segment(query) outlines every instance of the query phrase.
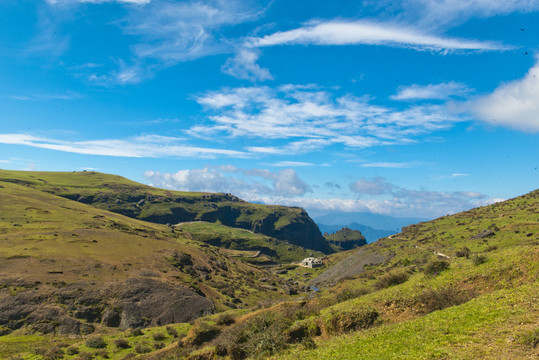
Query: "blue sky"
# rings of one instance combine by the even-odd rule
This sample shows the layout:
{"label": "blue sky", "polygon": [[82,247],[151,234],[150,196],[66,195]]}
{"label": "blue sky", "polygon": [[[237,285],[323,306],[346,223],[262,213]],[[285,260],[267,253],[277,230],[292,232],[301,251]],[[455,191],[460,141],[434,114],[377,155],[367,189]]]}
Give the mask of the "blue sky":
{"label": "blue sky", "polygon": [[0,167],[5,169],[67,171],[93,170],[122,175],[139,182],[180,190],[229,192],[250,201],[305,207],[311,214],[366,211],[395,216],[432,218],[509,198],[534,190],[539,182],[539,1],[498,0],[296,1],[36,0],[0,0]]}

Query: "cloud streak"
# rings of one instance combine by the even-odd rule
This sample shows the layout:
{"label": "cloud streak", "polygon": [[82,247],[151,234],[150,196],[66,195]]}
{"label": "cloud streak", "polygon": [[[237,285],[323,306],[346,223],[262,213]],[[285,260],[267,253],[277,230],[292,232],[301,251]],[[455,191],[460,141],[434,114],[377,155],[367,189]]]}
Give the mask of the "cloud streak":
{"label": "cloud streak", "polygon": [[448,52],[460,50],[467,50],[496,51],[509,49],[509,47],[493,42],[433,36],[425,34],[409,26],[398,25],[389,23],[379,23],[362,20],[352,22],[334,21],[309,24],[293,30],[277,32],[252,41],[253,45],[259,47],[282,45],[379,45],[410,48],[418,50],[429,50],[439,52]]}
{"label": "cloud streak", "polygon": [[5,144],[18,145],[22,145],[45,149],[88,155],[96,155],[117,157],[148,158],[166,158],[170,157],[193,158],[214,158],[218,156],[233,157],[248,157],[247,153],[233,150],[196,147],[181,144],[182,139],[161,136],[149,135],[136,137],[128,139],[112,139],[85,141],[68,141],[51,139],[22,134],[0,134],[0,143]]}
{"label": "cloud streak", "polygon": [[395,100],[404,101],[427,100],[447,100],[453,97],[461,97],[470,94],[472,90],[465,85],[461,83],[451,81],[451,82],[437,84],[421,85],[415,84],[408,86],[400,87],[397,94],[390,96],[390,99]]}

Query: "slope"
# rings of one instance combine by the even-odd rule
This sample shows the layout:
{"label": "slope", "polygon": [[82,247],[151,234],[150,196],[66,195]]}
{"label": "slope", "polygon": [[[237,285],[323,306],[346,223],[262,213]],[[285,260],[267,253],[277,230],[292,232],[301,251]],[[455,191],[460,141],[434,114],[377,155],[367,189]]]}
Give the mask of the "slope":
{"label": "slope", "polygon": [[[276,276],[228,256],[220,249],[196,241],[182,231],[166,226],[133,219],[10,182],[0,182],[0,335],[24,327],[33,331],[82,334],[103,326],[127,328],[187,321],[218,310],[250,306],[263,299],[285,296],[279,284],[285,284]],[[259,278],[271,279],[277,286],[270,289],[259,286]]]}
{"label": "slope", "polygon": [[300,208],[251,204],[229,194],[218,194],[172,191],[154,188],[128,180],[119,176],[90,172],[29,172],[0,170],[0,182],[16,183],[33,189],[47,192],[99,208],[141,220],[164,224],[176,224],[181,222],[202,221],[212,222],[245,229],[289,242],[295,245],[326,253],[333,252],[316,225],[304,210]]}

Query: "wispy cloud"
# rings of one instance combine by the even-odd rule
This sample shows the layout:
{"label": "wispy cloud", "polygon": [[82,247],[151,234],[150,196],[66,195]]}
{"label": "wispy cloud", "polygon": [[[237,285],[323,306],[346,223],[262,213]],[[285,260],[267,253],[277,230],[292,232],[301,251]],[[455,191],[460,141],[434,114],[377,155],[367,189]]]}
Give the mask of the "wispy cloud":
{"label": "wispy cloud", "polygon": [[523,1],[517,0],[406,0],[396,4],[392,2],[392,5],[402,7],[405,12],[410,18],[414,18],[422,24],[437,27],[458,24],[464,22],[473,17],[486,18],[498,15],[505,15],[517,12],[525,13],[532,12],[539,10],[539,0],[527,0]]}
{"label": "wispy cloud", "polygon": [[539,132],[539,60],[528,72],[522,79],[517,80],[507,83],[501,85],[490,94],[479,98],[473,101],[469,104],[471,111],[481,120],[496,126],[502,126],[515,129],[526,132],[535,133]]}
{"label": "wispy cloud", "polygon": [[416,166],[420,164],[417,162],[374,162],[370,163],[361,164],[360,167],[375,168],[411,168]]}
{"label": "wispy cloud", "polygon": [[252,42],[254,46],[263,47],[289,44],[314,45],[379,45],[410,48],[418,50],[428,50],[440,52],[447,52],[461,50],[480,50],[484,51],[493,50],[508,50],[508,46],[492,42],[444,37],[435,36],[426,34],[410,26],[361,20],[348,22],[336,21],[313,23],[292,30],[279,32],[256,39]]}
{"label": "wispy cloud", "polygon": [[412,106],[403,110],[397,110],[372,104],[369,98],[349,95],[336,96],[333,92],[322,90],[312,86],[303,86],[286,85],[276,88],[260,86],[243,88],[225,89],[210,92],[200,95],[196,100],[210,112],[209,119],[212,123],[193,126],[186,132],[191,135],[206,138],[218,136],[247,137],[270,139],[292,139],[293,141],[281,147],[269,146],[247,146],[248,151],[264,154],[275,154],[309,152],[334,144],[339,144],[354,148],[365,148],[379,145],[396,144],[406,144],[414,141],[418,136],[449,128],[454,122],[462,120],[449,113],[443,105],[430,105]]}
{"label": "wispy cloud", "polygon": [[424,85],[412,84],[414,85],[400,87],[398,93],[390,97],[391,99],[396,100],[412,101],[417,100],[447,100],[452,97],[462,97],[470,94],[472,90],[465,85],[461,83],[451,81],[446,83]]}
{"label": "wispy cloud", "polygon": [[32,101],[55,100],[72,100],[79,99],[83,97],[81,94],[73,92],[69,92],[63,94],[57,93],[43,94],[45,93],[40,94],[24,95],[11,95],[8,97],[15,100],[26,101]]}
{"label": "wispy cloud", "polygon": [[317,165],[312,163],[306,162],[286,161],[279,161],[279,162],[268,164],[269,166],[280,167],[302,167],[315,166]]}
{"label": "wispy cloud", "polygon": [[52,139],[39,137],[23,134],[0,134],[0,143],[6,144],[21,145],[73,153],[91,155],[97,155],[119,157],[131,157],[140,158],[144,157],[155,158],[179,157],[184,158],[213,158],[217,156],[238,157],[248,157],[247,153],[239,151],[224,149],[206,148],[189,146],[183,144],[183,139],[152,135],[141,136],[127,139],[110,139],[86,141],[69,141]]}
{"label": "wispy cloud", "polygon": [[235,56],[228,59],[221,69],[223,73],[230,75],[239,79],[244,79],[254,81],[261,81],[274,79],[268,69],[262,68],[256,63],[260,55],[260,50],[253,48],[249,49],[245,48],[240,48],[237,52]]}
{"label": "wispy cloud", "polygon": [[113,2],[131,4],[135,4],[142,5],[150,3],[153,0],[46,0],[48,4],[56,5],[60,4],[79,3],[91,3],[98,4],[102,3]]}

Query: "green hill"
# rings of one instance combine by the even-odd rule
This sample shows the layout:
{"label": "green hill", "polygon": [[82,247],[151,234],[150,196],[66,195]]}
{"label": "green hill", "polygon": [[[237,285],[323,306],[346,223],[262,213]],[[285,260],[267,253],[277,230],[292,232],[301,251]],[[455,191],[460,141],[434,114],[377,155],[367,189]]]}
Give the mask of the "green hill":
{"label": "green hill", "polygon": [[294,244],[306,248],[327,253],[333,252],[316,225],[304,210],[300,208],[251,204],[229,194],[220,194],[172,191],[155,188],[134,182],[118,176],[92,172],[29,172],[0,170],[0,182],[7,182],[17,184],[56,195],[88,205],[137,219],[162,224],[175,224],[183,222],[204,221],[245,229]]}
{"label": "green hill", "polygon": [[[286,282],[266,271],[250,265],[229,255],[227,251],[194,240],[192,235],[180,229],[133,219],[31,188],[18,182],[0,181],[0,334],[5,334],[21,328],[44,333],[75,334],[90,333],[105,326],[126,328],[188,321],[220,310],[252,306],[262,299],[286,297]],[[261,279],[274,283],[272,287],[264,286]]]}
{"label": "green hill", "polygon": [[331,234],[325,233],[324,236],[329,243],[334,245],[341,250],[350,250],[367,244],[366,238],[363,235],[359,230],[352,230],[344,226],[342,229]]}

